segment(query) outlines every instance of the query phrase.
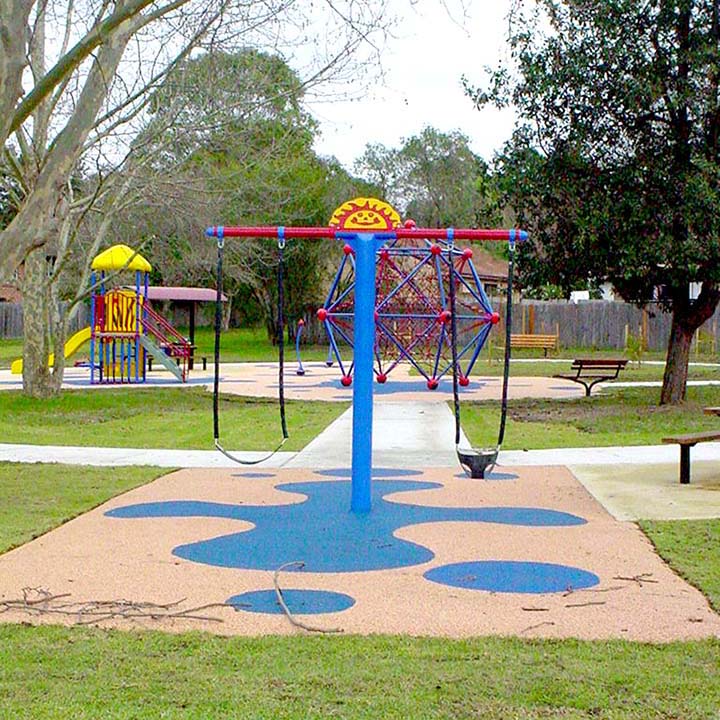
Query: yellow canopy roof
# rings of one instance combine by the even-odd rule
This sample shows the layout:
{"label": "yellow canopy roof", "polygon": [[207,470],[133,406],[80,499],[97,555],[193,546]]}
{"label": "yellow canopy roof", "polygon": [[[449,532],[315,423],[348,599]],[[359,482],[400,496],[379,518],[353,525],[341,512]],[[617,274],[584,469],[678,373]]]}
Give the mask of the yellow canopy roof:
{"label": "yellow canopy roof", "polygon": [[118,244],[107,249],[95,257],[91,266],[93,270],[107,271],[124,269],[137,270],[144,272],[150,272],[152,268],[149,262],[140,254],[126,245],[122,244]]}

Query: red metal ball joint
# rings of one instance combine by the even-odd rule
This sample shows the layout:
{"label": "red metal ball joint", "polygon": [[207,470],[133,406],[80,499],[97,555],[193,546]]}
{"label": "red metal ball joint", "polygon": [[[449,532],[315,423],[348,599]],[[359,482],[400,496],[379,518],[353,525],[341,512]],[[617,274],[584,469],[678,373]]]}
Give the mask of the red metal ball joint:
{"label": "red metal ball joint", "polygon": [[427,386],[429,390],[435,390],[437,389],[439,385],[439,381],[435,378],[431,378],[427,380]]}
{"label": "red metal ball joint", "polygon": [[382,249],[379,254],[380,259],[385,262],[389,261],[390,255],[389,251],[386,249]]}
{"label": "red metal ball joint", "polygon": [[387,375],[384,373],[379,373],[376,375],[376,379],[379,384],[384,384],[387,380]]}
{"label": "red metal ball joint", "polygon": [[470,379],[466,376],[460,375],[458,378],[458,382],[460,386],[465,387],[467,387],[470,383]]}
{"label": "red metal ball joint", "polygon": [[341,378],[341,384],[345,387],[349,387],[352,383],[352,377],[348,375],[346,375]]}
{"label": "red metal ball joint", "polygon": [[431,254],[435,256],[441,255],[442,251],[442,247],[436,244],[433,244],[430,249]]}
{"label": "red metal ball joint", "polygon": [[318,318],[321,322],[323,322],[327,319],[328,315],[329,314],[327,309],[325,308],[319,308],[316,313]]}
{"label": "red metal ball joint", "polygon": [[441,324],[446,324],[450,320],[452,316],[450,311],[446,310],[440,312],[437,318],[437,322]]}
{"label": "red metal ball joint", "polygon": [[354,250],[351,245],[347,244],[345,244],[343,248],[343,252],[346,256],[351,254],[354,255]]}
{"label": "red metal ball joint", "polygon": [[462,257],[464,260],[468,260],[472,258],[473,257],[473,253],[472,249],[468,248],[464,249],[462,253]]}
{"label": "red metal ball joint", "polygon": [[493,312],[490,316],[490,322],[494,325],[498,324],[500,320],[500,316],[497,312]]}
{"label": "red metal ball joint", "polygon": [[406,219],[404,223],[404,227],[407,229],[415,229],[416,227],[416,222],[412,219]]}

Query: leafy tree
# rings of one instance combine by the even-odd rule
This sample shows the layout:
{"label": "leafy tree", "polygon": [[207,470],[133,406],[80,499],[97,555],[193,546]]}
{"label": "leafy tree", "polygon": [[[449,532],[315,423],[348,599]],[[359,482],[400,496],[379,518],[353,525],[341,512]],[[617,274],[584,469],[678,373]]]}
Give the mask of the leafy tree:
{"label": "leafy tree", "polygon": [[[607,276],[626,300],[642,303],[649,301],[655,288],[664,287],[662,301],[673,317],[660,404],[681,402],[685,396],[690,343],[695,332],[713,313],[720,299],[720,11],[717,0],[608,0],[602,3],[538,0],[533,9],[518,0],[511,19],[510,44],[517,71],[504,67],[491,74],[488,89],[468,88],[476,103],[514,104],[520,124],[503,161],[512,179],[509,195],[521,219],[533,233],[535,258],[546,265],[548,279],[567,285],[574,277]],[[698,299],[689,300],[689,283],[703,283]]]}
{"label": "leafy tree", "polygon": [[[325,225],[334,207],[355,194],[355,183],[336,161],[319,159],[312,148],[318,126],[303,108],[304,83],[279,56],[250,48],[237,53],[212,52],[180,64],[152,97],[153,118],[135,143],[149,159],[156,181],[147,185],[147,196],[142,204],[122,214],[121,232],[130,244],[139,237],[148,239],[144,251],[155,267],[155,282],[215,284],[215,243],[202,239],[204,228],[212,224],[275,225]],[[276,337],[277,268],[278,247],[275,241],[244,238],[228,240],[225,245],[226,323],[236,301],[243,306],[237,308],[245,320],[263,319],[271,337]],[[289,318],[300,318],[308,305],[317,301],[328,255],[326,243],[295,241],[286,244],[286,311]]]}
{"label": "leafy tree", "polygon": [[474,227],[491,224],[497,213],[490,203],[491,183],[487,166],[470,148],[468,138],[459,131],[445,133],[427,126],[419,135],[404,139],[401,148],[389,149],[379,144],[369,144],[354,169],[372,184],[405,215],[413,218],[419,225],[427,227],[444,227],[453,226]]}

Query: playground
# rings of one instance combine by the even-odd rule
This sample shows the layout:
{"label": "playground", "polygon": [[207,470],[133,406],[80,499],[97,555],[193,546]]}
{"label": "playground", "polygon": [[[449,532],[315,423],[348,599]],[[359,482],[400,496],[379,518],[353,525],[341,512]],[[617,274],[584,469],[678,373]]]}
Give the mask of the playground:
{"label": "playground", "polygon": [[[213,386],[216,407],[219,392],[261,397],[291,398],[336,401],[353,399],[353,406],[299,453],[268,455],[262,464],[221,448],[217,408],[215,415],[215,443],[233,467],[182,469],[117,497],[0,558],[0,588],[4,621],[158,628],[172,633],[198,629],[224,635],[276,635],[303,632],[453,637],[499,635],[541,638],[619,639],[658,642],[720,637],[720,620],[705,597],[666,565],[639,529],[592,482],[593,471],[579,471],[561,454],[542,463],[500,453],[502,431],[495,451],[470,449],[458,422],[460,397],[501,400],[515,397],[582,397],[585,391],[573,382],[548,378],[470,378],[472,366],[493,323],[492,312],[482,309],[474,327],[470,309],[427,311],[427,304],[390,307],[403,288],[418,296],[421,270],[429,264],[439,276],[443,308],[450,303],[470,254],[432,242],[424,254],[417,249],[379,259],[398,269],[399,284],[386,291],[380,303],[360,303],[364,290],[356,292],[354,333],[347,320],[349,289],[331,291],[322,320],[354,350],[351,364],[344,366],[338,342],[333,340],[337,366],[306,362],[303,375],[276,363],[244,363],[175,379]],[[137,269],[135,289],[97,295],[90,366],[68,372],[68,386],[148,385],[145,353],[162,354],[162,349],[146,339],[145,265]],[[381,248],[392,234],[413,236],[427,231],[386,225],[368,235],[347,224],[339,226],[344,240],[357,245],[345,250],[343,264],[355,263],[354,282],[375,283],[361,263],[375,267],[375,243]],[[458,461],[462,448],[489,456],[482,479],[469,478]],[[705,508],[714,501],[712,481],[687,488]],[[373,333],[360,333],[361,312],[383,328],[382,353]],[[471,324],[461,349],[466,365],[459,362],[456,319]],[[223,239],[246,231],[212,228],[221,253]],[[163,353],[176,369],[188,357]],[[355,206],[344,219],[368,220]],[[396,221],[391,213],[375,212],[371,217]],[[407,335],[428,341],[401,343]],[[469,294],[483,306],[483,296]]]}
{"label": "playground", "polygon": [[[568,658],[575,649],[591,648],[577,680],[602,688],[619,661],[602,654],[669,653],[673,670],[644,695],[635,682],[633,692],[680,712],[696,694],[712,705],[720,617],[710,604],[712,582],[687,581],[666,562],[638,526],[638,520],[713,519],[719,516],[716,442],[694,447],[691,485],[678,485],[676,446],[522,449],[505,449],[501,433],[495,447],[473,448],[456,418],[475,399],[491,403],[504,422],[506,402],[583,403],[596,408],[606,392],[601,384],[588,399],[582,385],[547,373],[486,375],[476,359],[494,323],[478,292],[482,321],[472,326],[474,294],[464,290],[461,309],[450,310],[453,272],[472,258],[450,244],[439,252],[398,252],[383,259],[401,270],[394,282],[418,294],[421,271],[432,261],[446,296],[432,313],[414,303],[390,307],[400,292],[386,289],[383,303],[363,310],[384,327],[382,339],[357,337],[347,318],[348,283],[328,295],[325,319],[337,345],[331,362],[313,359],[300,364],[293,358],[189,367],[147,336],[145,279],[140,268],[134,288],[106,289],[89,336],[91,363],[67,368],[64,387],[95,397],[103,393],[199,393],[211,401],[236,395],[284,410],[284,402],[320,401],[339,409],[335,418],[300,449],[279,445],[248,453],[237,440],[228,443],[228,407],[214,411],[216,450],[69,447],[10,444],[0,446],[0,459],[22,463],[61,462],[65,477],[113,474],[124,465],[157,465],[145,479],[86,503],[76,517],[0,556],[0,605],[4,632],[64,633],[68,643],[96,643],[95,636],[80,636],[78,626],[145,631],[174,658],[171,644],[206,637],[206,648],[215,648],[216,635],[234,643],[313,642],[308,636],[332,636],[316,654],[330,659],[348,643],[360,643],[351,665],[381,636],[398,668],[406,668],[402,646],[409,643],[441,662],[425,641],[436,642],[443,658],[462,647],[481,658],[486,674],[501,643],[518,643],[518,678],[532,675],[527,661],[536,648]],[[678,689],[681,664],[695,657],[700,685],[693,692]],[[461,451],[489,457],[481,478],[470,477],[459,461]],[[635,656],[621,672],[656,677],[656,668]],[[407,684],[440,677],[425,666],[408,672]],[[164,355],[182,376],[165,366],[149,370],[146,355]],[[19,376],[0,370],[0,388],[18,389]],[[120,632],[123,657],[138,634]],[[141,675],[153,676],[152,660],[138,660]],[[358,346],[365,342],[370,362],[358,362]],[[344,263],[359,262],[359,252],[343,252]],[[302,643],[287,652],[304,658]],[[384,714],[395,717],[404,701]],[[276,702],[269,714],[284,716]],[[130,427],[145,432],[140,418]],[[466,327],[452,327],[462,314]],[[418,717],[418,707],[401,711]],[[286,672],[263,670],[273,678]]]}

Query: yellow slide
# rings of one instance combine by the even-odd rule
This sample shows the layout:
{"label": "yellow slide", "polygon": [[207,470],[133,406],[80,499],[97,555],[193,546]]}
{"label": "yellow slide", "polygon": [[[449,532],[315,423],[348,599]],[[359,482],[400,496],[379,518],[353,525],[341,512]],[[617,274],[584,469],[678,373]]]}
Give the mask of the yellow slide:
{"label": "yellow slide", "polygon": [[[74,354],[87,342],[91,339],[91,327],[88,326],[75,333],[66,343],[64,347],[64,356],[66,359]],[[23,368],[23,360],[21,358],[14,361],[11,365],[11,374],[22,374]],[[48,363],[51,368],[54,363],[54,355],[50,354]]]}

